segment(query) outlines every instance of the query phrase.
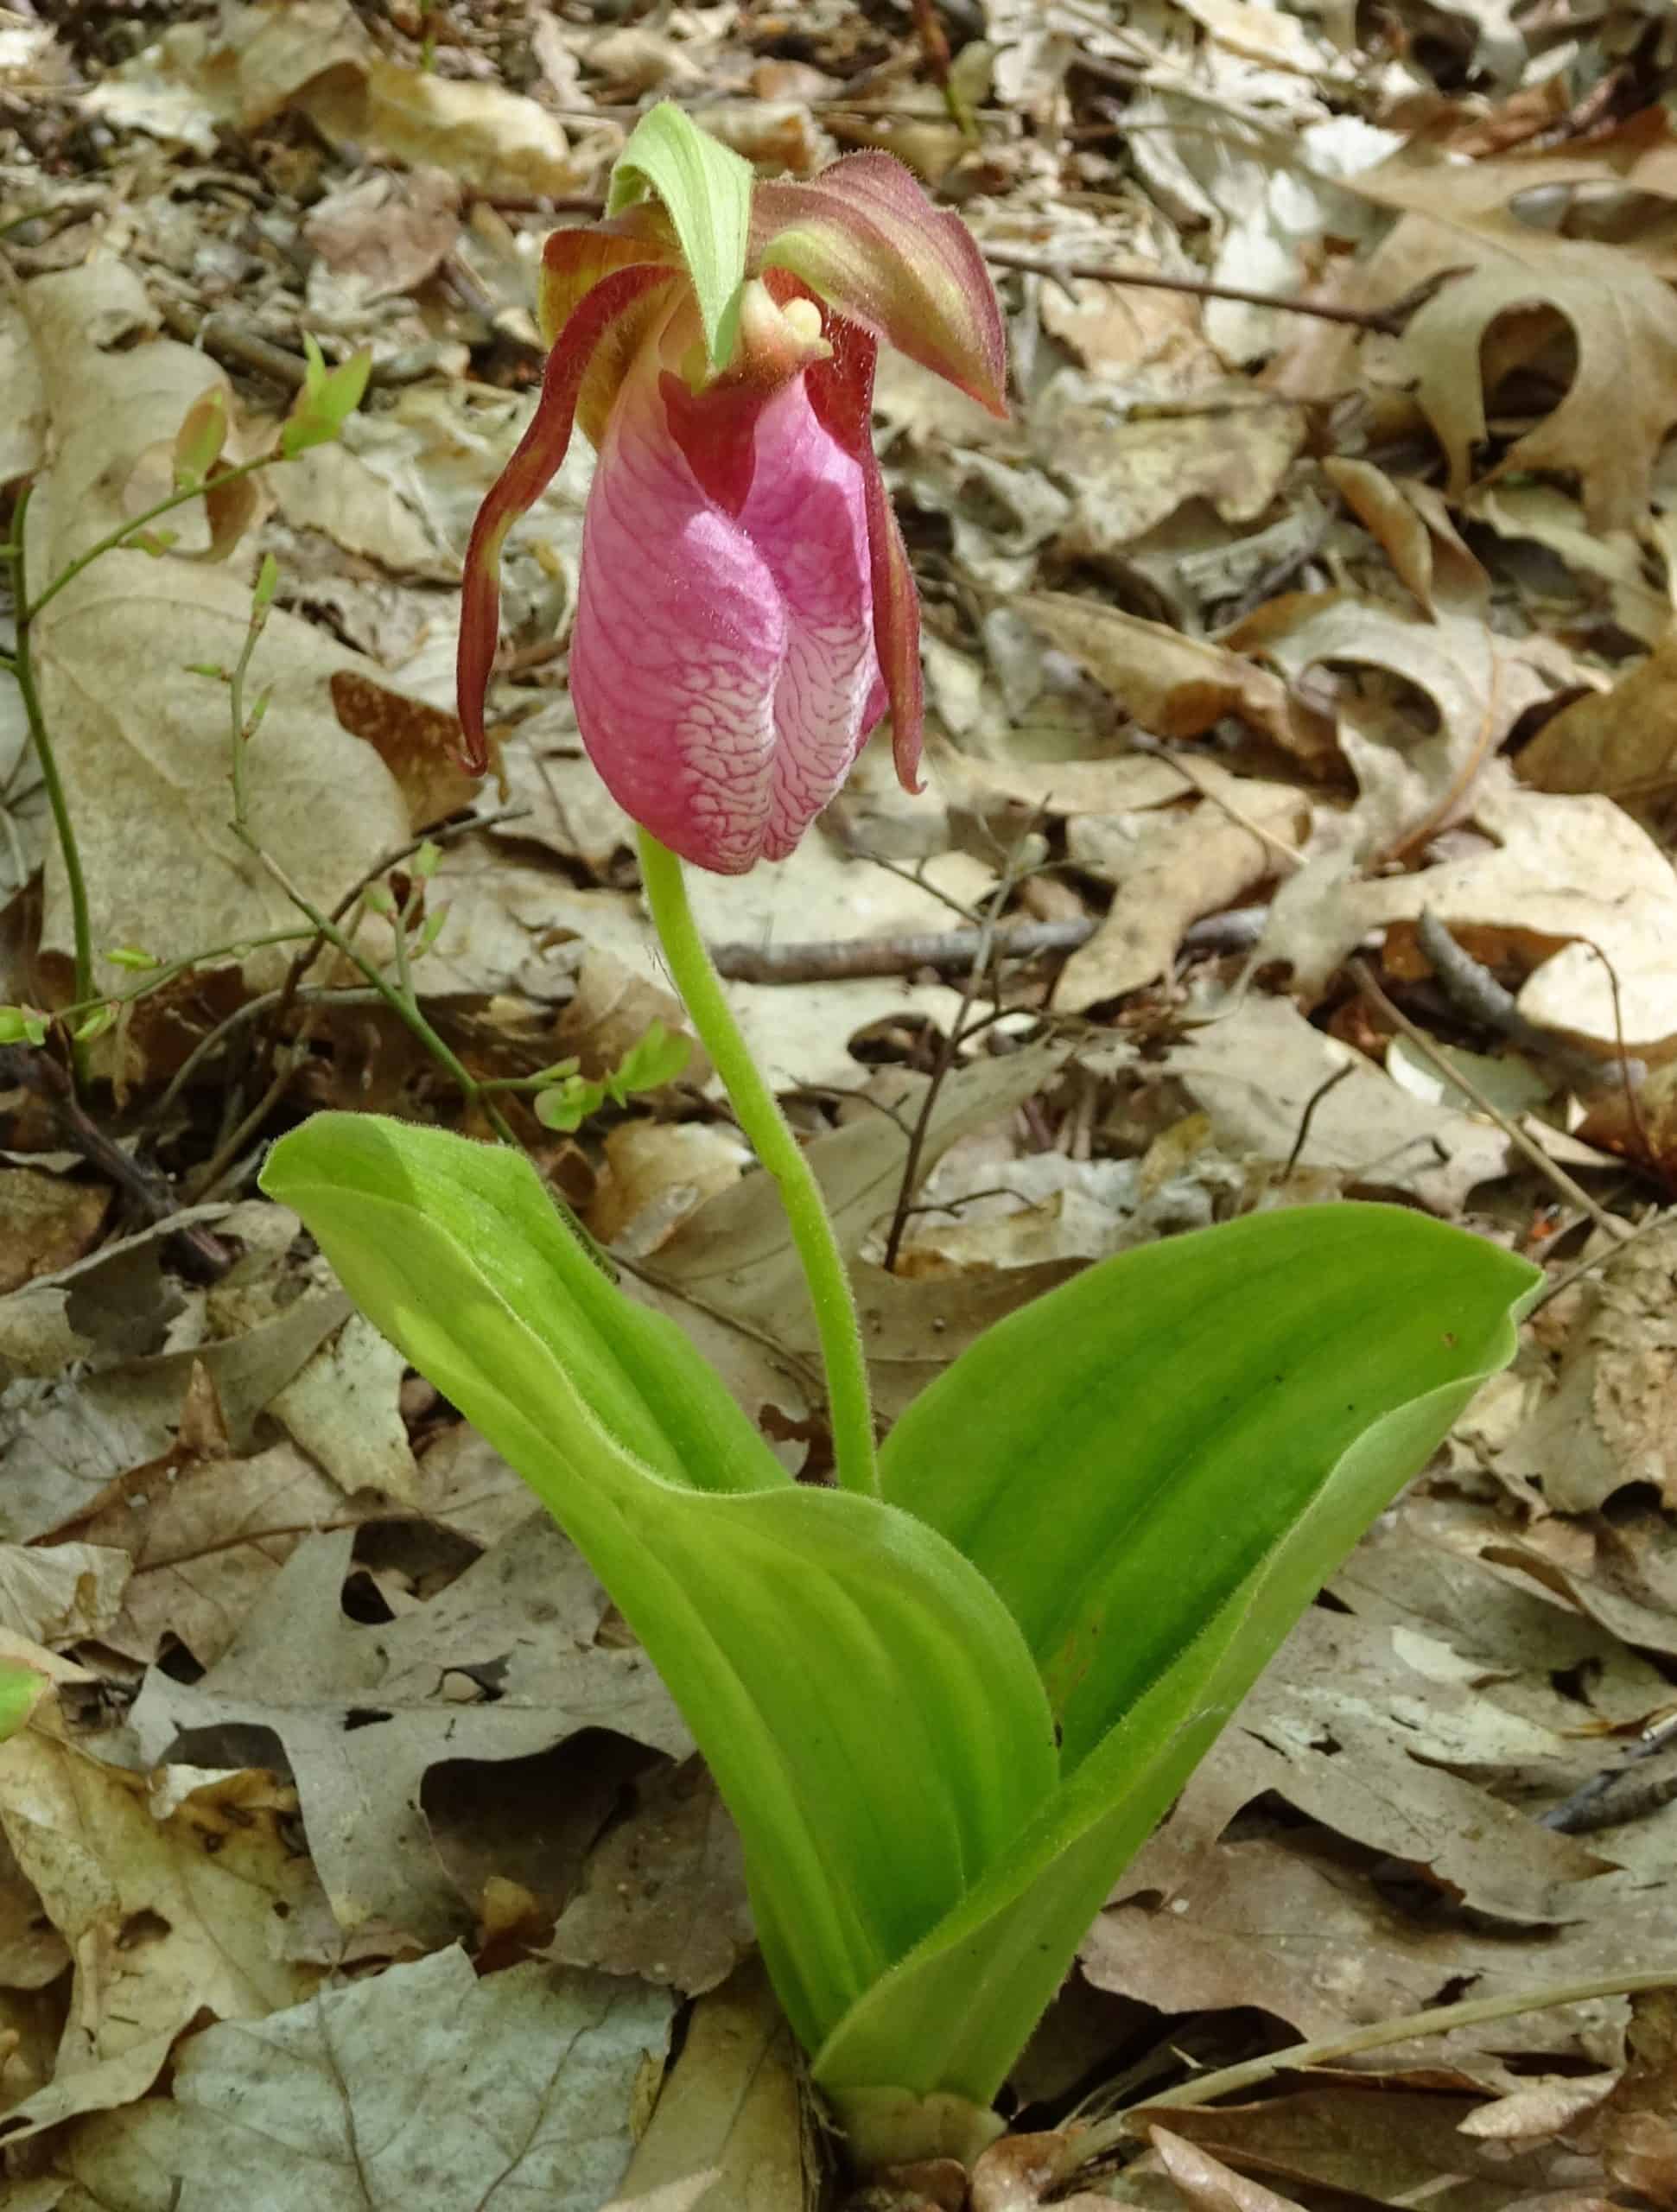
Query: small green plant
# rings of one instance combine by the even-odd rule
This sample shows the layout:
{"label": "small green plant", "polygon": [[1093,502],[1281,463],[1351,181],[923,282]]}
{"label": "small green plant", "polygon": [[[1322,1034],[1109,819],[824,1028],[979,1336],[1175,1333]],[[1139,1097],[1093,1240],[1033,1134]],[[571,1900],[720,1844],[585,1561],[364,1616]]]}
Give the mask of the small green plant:
{"label": "small green plant", "polygon": [[[679,1701],[740,1828],[759,1939],[782,2003],[863,2160],[981,2141],[1000,2125],[988,2109],[1105,1895],[1322,1581],[1515,1346],[1514,1322],[1540,1278],[1497,1247],[1403,1210],[1354,1204],[1272,1211],[1109,1259],[997,1326],[951,1364],[878,1446],[858,1313],[819,1187],[734,1020],[689,909],[678,854],[725,874],[790,850],[889,700],[898,765],[912,784],[920,738],[916,597],[866,429],[880,334],[1000,407],[1000,317],[970,238],[884,156],[852,156],[807,185],[753,186],[745,168],[667,106],[641,123],[618,166],[606,228],[549,242],[544,313],[553,350],[537,422],[486,505],[468,559],[461,656],[462,726],[476,752],[496,628],[494,568],[506,529],[562,457],[575,414],[601,449],[587,523],[571,681],[583,742],[640,827],[642,879],[671,975],[762,1163],[781,1189],[826,1363],[837,1488],[796,1484],[679,1330],[619,1293],[517,1153],[366,1116],[318,1115],[274,1148],[263,1185],[300,1212],[361,1308],[507,1457],[586,1554]],[[666,1071],[663,1039],[650,1039],[621,1086]],[[821,606],[810,607],[810,533],[822,531]]]}
{"label": "small green plant", "polygon": [[[153,523],[192,502],[202,500],[210,533],[209,558],[224,558],[251,518],[249,479],[339,435],[364,394],[372,363],[365,349],[329,368],[313,338],[305,336],[305,381],[271,450],[232,465],[220,459],[229,426],[226,394],[218,387],[208,390],[188,409],[175,440],[171,492],[99,538],[37,590],[32,586],[27,556],[27,521],[32,487],[26,485],[14,505],[10,535],[0,545],[0,556],[11,568],[16,609],[13,644],[0,652],[0,666],[18,686],[33,751],[40,766],[69,897],[73,941],[74,990],[72,1007],[60,1011],[77,1088],[86,1090],[90,1041],[118,1018],[121,1001],[95,992],[92,925],[79,843],[35,678],[34,631],[41,615],[78,576],[111,551],[132,547],[160,556],[172,550],[173,533],[152,530]],[[46,1042],[53,1018],[23,1007],[0,1008],[0,1041]],[[275,587],[273,563],[267,558],[257,583],[251,643]],[[106,956],[118,965],[137,968],[149,957],[119,950]]]}

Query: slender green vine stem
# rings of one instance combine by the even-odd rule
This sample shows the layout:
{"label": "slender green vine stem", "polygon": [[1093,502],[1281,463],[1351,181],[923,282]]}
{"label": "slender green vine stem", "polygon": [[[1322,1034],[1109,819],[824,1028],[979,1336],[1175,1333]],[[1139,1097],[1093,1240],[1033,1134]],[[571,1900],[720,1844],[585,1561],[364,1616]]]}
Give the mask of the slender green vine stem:
{"label": "slender green vine stem", "polygon": [[424,1015],[410,992],[406,994],[384,976],[373,963],[364,956],[343,931],[305,896],[245,825],[235,823],[234,829],[268,875],[308,920],[315,932],[358,969],[372,989],[452,1077],[469,1103],[479,1105],[504,1143],[516,1144],[516,1138],[495,1108],[483,1097],[480,1085]]}
{"label": "slender green vine stem", "polygon": [[[219,491],[241,478],[253,475],[286,458],[277,451],[261,454],[226,468],[214,480],[213,487],[200,482],[179,488],[104,536],[59,573],[32,603],[29,601],[23,585],[20,555],[17,594],[19,631],[33,622],[56,597],[88,567],[108,552],[117,550],[133,538],[135,533],[166,513],[203,496],[210,487]],[[15,522],[14,539],[21,542],[21,531]]]}
{"label": "slender green vine stem", "polygon": [[[29,602],[24,530],[32,487],[26,486],[19,494],[14,511],[11,536],[17,608],[15,645],[10,672],[17,684],[53,820],[71,906],[76,998],[84,1001],[93,996],[93,952],[89,902],[76,835],[36,684],[33,654],[32,626],[35,611]],[[89,1076],[86,1043],[73,1038],[71,1046],[73,1071],[78,1093],[85,1092]],[[50,597],[57,586],[50,586],[44,597]]]}
{"label": "slender green vine stem", "polygon": [[862,1338],[851,1286],[819,1185],[769,1085],[753,1058],[729,1006],[690,907],[679,859],[644,829],[638,842],[643,885],[668,964],[702,1041],[724,1084],[741,1128],[778,1186],[810,1291],[826,1375],[837,1478],[842,1488],[877,1497],[879,1480],[872,1408]]}

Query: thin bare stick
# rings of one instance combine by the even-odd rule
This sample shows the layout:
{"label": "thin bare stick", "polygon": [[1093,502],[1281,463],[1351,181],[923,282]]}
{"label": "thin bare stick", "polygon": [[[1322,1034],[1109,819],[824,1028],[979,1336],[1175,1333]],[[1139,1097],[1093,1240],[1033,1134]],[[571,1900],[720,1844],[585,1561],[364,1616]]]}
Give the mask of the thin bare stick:
{"label": "thin bare stick", "polygon": [[1363,960],[1355,958],[1347,963],[1347,970],[1361,993],[1396,1027],[1446,1081],[1465,1094],[1477,1109],[1493,1122],[1556,1191],[1607,1233],[1621,1240],[1631,1234],[1630,1226],[1608,1211],[1556,1162],[1458,1066],[1445,1056],[1429,1036],[1395,1006]]}
{"label": "thin bare stick", "polygon": [[1638,1788],[1625,1786],[1639,1764],[1677,1745],[1677,1718],[1670,1718],[1651,1729],[1610,1765],[1589,1778],[1566,1799],[1538,1815],[1539,1824],[1563,1834],[1590,1833],[1649,1815],[1677,1796],[1677,1772],[1643,1781]]}
{"label": "thin bare stick", "polygon": [[1601,1249],[1582,1261],[1551,1282],[1528,1309],[1525,1318],[1528,1322],[1544,1307],[1614,1260],[1631,1244],[1672,1222],[1674,1216],[1669,1210],[1660,1210],[1648,1215],[1623,1241]]}
{"label": "thin bare stick", "polygon": [[906,1229],[910,1209],[919,1181],[920,1166],[938,1093],[962,1046],[979,983],[994,956],[994,934],[1000,914],[1017,880],[1017,865],[1041,818],[1040,810],[1020,834],[984,911],[978,946],[965,983],[956,1019],[940,1046],[913,1128],[881,1263],[886,1274],[893,1270]]}
{"label": "thin bare stick", "polygon": [[987,244],[982,249],[986,259],[994,266],[1055,277],[1107,283],[1137,289],[1158,289],[1207,300],[1223,300],[1302,315],[1388,335],[1401,335],[1411,317],[1458,270],[1448,270],[1383,308],[1362,308],[1331,302],[1284,296],[1199,280],[1067,258],[1055,255]]}
{"label": "thin bare stick", "polygon": [[1002,924],[988,933],[981,925],[949,931],[846,940],[796,942],[762,946],[743,942],[713,946],[711,955],[721,974],[731,980],[774,985],[907,975],[929,968],[943,972],[969,972],[983,957],[987,942],[994,957],[1020,959],[1073,950],[1088,941],[1097,925],[1092,917],[1062,922],[1028,921]]}
{"label": "thin bare stick", "polygon": [[1677,1959],[1664,1967],[1637,1973],[1626,1973],[1516,1994],[1470,2000],[1367,2025],[1337,2037],[1294,2044],[1259,2058],[1218,2070],[1159,2094],[1098,2125],[1067,2137],[1054,2183],[1059,2186],[1096,2160],[1146,2134],[1147,2123],[1154,2115],[1195,2107],[1261,2085],[1278,2075],[1327,2064],[1418,2037],[1426,2037],[1559,2005],[1677,1986]]}

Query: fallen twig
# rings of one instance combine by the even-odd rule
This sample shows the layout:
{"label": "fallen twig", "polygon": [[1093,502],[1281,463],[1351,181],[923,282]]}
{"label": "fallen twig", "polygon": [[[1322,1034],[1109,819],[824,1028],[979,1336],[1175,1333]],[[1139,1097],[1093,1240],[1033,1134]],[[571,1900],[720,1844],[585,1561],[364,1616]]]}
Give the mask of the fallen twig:
{"label": "fallen twig", "polygon": [[1650,1815],[1677,1798],[1677,1770],[1643,1778],[1633,1785],[1632,1776],[1637,1764],[1677,1746],[1677,1715],[1653,1728],[1610,1767],[1590,1777],[1565,1800],[1538,1815],[1539,1824],[1566,1834],[1591,1832]]}
{"label": "fallen twig", "polygon": [[1278,2075],[1330,2064],[1404,2042],[1561,2005],[1677,1986],[1677,1959],[1646,1972],[1629,1972],[1515,1994],[1472,1999],[1367,2025],[1319,2041],[1301,2043],[1210,2074],[1149,2098],[1142,2104],[1078,2133],[1068,2133],[1053,2182],[1059,2188],[1114,2152],[1131,2147],[1146,2136],[1148,2122],[1155,2114],[1200,2106],[1273,2080]]}
{"label": "fallen twig", "polygon": [[1493,1122],[1554,1189],[1608,1234],[1621,1240],[1633,1233],[1630,1225],[1607,1211],[1555,1161],[1458,1065],[1445,1056],[1430,1036],[1396,1007],[1362,959],[1349,961],[1346,970],[1365,998],[1402,1033],[1440,1074],[1470,1099],[1477,1109]]}
{"label": "fallen twig", "polygon": [[[41,1097],[68,1144],[125,1195],[147,1224],[161,1224],[180,1211],[180,1203],[166,1178],[133,1156],[102,1129],[77,1101],[67,1071],[48,1053],[28,1047],[0,1046],[0,1083],[22,1085]],[[189,1256],[193,1274],[201,1281],[215,1281],[226,1273],[236,1255],[227,1243],[202,1224],[190,1224],[178,1231],[179,1243]]]}
{"label": "fallen twig", "polygon": [[1447,999],[1458,1012],[1554,1067],[1568,1082],[1593,1090],[1601,1085],[1605,1071],[1602,1064],[1530,1020],[1520,1010],[1515,995],[1458,944],[1448,927],[1431,909],[1426,909],[1417,922],[1417,940]]}
{"label": "fallen twig", "polygon": [[1163,290],[1207,300],[1221,300],[1307,316],[1391,336],[1401,336],[1411,317],[1461,270],[1445,270],[1384,308],[1359,308],[1339,302],[1280,296],[1210,282],[1068,258],[1051,253],[986,245],[981,247],[986,259],[994,266],[1059,278],[1106,283],[1134,288]]}
{"label": "fallen twig", "polygon": [[987,952],[1006,958],[1030,958],[1046,952],[1071,950],[1087,942],[1097,925],[1094,917],[1061,922],[1029,921],[1004,924],[989,931],[980,926],[897,936],[763,945],[734,941],[712,947],[712,959],[726,979],[763,984],[783,984],[910,975],[929,967],[942,972],[969,973]]}

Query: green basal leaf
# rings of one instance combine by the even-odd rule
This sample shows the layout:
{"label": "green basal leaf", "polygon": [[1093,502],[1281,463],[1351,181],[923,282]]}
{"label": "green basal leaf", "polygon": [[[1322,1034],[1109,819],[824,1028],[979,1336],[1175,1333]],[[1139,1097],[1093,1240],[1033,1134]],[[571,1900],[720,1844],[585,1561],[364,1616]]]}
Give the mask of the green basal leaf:
{"label": "green basal leaf", "polygon": [[683,111],[666,100],[653,107],[637,124],[612,171],[606,213],[613,217],[653,194],[669,213],[698,299],[711,367],[721,370],[732,357],[737,329],[740,296],[746,274],[753,177],[750,164],[697,127]]}
{"label": "green basal leaf", "polygon": [[361,1308],[518,1468],[590,1560],[683,1708],[741,1830],[759,1937],[788,2017],[811,2049],[943,1918],[977,1870],[996,1859],[1052,1789],[1056,1764],[1047,1704],[1016,1625],[994,1592],[943,1539],[891,1506],[792,1483],[684,1337],[626,1299],[586,1257],[522,1156],[369,1116],[320,1114],[275,1147],[263,1187],[301,1213]]}
{"label": "green basal leaf", "polygon": [[980,2103],[991,2100],[1126,1859],[1139,1847],[1322,1582],[1370,1521],[1426,1461],[1483,1378],[1512,1356],[1515,1320],[1540,1277],[1498,1248],[1400,1209],[1350,1205],[1280,1211],[1120,1255],[992,1329],[920,1397],[888,1439],[880,1463],[886,1496],[947,1535],[1009,1605],[1041,1669],[1064,1733],[1062,1787],[938,1929],[869,1993],[817,2056],[816,2076],[835,2095],[884,2086],[959,2090]]}

